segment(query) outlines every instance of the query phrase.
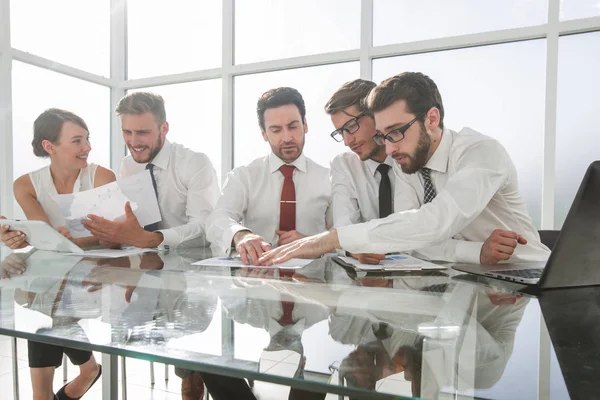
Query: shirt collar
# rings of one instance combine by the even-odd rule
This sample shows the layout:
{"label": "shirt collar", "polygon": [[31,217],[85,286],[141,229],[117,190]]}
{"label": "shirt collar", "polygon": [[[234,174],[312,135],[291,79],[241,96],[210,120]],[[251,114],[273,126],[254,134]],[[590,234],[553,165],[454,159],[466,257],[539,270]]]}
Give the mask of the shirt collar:
{"label": "shirt collar", "polygon": [[[381,163],[371,159],[366,159],[368,160],[364,161],[372,176],[374,176],[377,171],[377,169]],[[387,156],[383,163],[387,164],[391,167],[393,167],[393,160],[391,156]]]}
{"label": "shirt collar", "polygon": [[150,163],[162,170],[166,170],[168,168],[171,150],[172,145],[166,138],[163,147]]}
{"label": "shirt collar", "polygon": [[446,173],[448,165],[451,145],[452,143],[452,139],[450,130],[444,127],[440,143],[438,147],[432,156],[427,163],[426,167],[432,170],[437,171],[442,173]]}
{"label": "shirt collar", "polygon": [[292,165],[296,167],[300,171],[306,173],[307,169],[307,163],[306,158],[303,153],[295,160],[291,163],[287,164],[272,152],[271,152],[268,159],[269,163],[269,170],[271,174],[279,170],[282,165]]}

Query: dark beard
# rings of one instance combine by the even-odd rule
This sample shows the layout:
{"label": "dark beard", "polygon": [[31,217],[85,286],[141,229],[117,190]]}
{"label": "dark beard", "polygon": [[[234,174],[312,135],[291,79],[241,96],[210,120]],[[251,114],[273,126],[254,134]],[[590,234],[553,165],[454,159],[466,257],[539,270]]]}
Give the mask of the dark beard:
{"label": "dark beard", "polygon": [[420,123],[420,135],[418,144],[416,149],[414,155],[405,155],[410,159],[410,163],[406,165],[400,165],[403,172],[409,174],[415,173],[421,169],[426,165],[428,156],[431,146],[431,138],[427,133],[422,123]]}
{"label": "dark beard", "polygon": [[162,148],[163,147],[162,138],[159,134],[158,139],[158,144],[150,154],[149,158],[148,163],[152,162],[154,159],[158,154]]}

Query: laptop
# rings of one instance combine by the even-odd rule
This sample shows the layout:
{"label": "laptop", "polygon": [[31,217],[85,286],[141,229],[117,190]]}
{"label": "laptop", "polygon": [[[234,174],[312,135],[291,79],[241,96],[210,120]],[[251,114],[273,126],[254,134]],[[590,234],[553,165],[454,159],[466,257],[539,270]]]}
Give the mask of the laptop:
{"label": "laptop", "polygon": [[451,264],[452,268],[460,271],[528,285],[534,285],[543,289],[600,285],[600,161],[594,161],[588,168],[566,218],[553,250],[547,262],[537,262],[507,263],[490,265],[468,264]]}
{"label": "laptop", "polygon": [[548,384],[553,398],[570,398],[574,399],[597,398],[600,391],[600,381],[598,377],[600,369],[600,316],[600,288],[594,287],[587,287],[570,290],[544,291],[540,293],[539,302],[543,317],[556,357],[558,368],[551,364],[548,379]]}

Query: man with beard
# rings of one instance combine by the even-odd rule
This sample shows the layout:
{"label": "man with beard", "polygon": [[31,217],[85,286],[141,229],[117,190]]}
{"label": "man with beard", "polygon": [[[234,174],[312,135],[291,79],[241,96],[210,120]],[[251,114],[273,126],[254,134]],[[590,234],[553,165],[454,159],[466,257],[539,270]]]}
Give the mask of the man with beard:
{"label": "man with beard", "polygon": [[[387,155],[385,144],[378,144],[373,139],[376,133],[375,122],[372,112],[367,108],[367,97],[376,84],[362,79],[357,79],[344,84],[334,93],[325,106],[325,112],[330,116],[335,129],[330,135],[335,141],[342,142],[352,150],[335,157],[331,163],[332,205],[334,227],[340,227],[386,217],[392,213],[421,207],[423,199],[419,198],[414,190],[398,194],[398,201],[394,201],[395,196],[394,191],[395,187],[403,188],[404,184],[396,184],[393,169],[394,161],[392,157]],[[507,238],[517,238],[517,233],[509,231],[496,230],[485,243],[486,249],[480,251],[484,243],[473,247],[473,251],[478,252],[481,263],[494,263],[509,259],[513,252],[509,247],[503,252],[491,251]],[[440,244],[415,251],[415,256],[433,260],[459,262],[467,262],[476,258],[478,254],[469,254],[461,259],[461,254],[456,252],[458,241],[453,238]],[[362,253],[347,253],[362,263],[377,264],[385,258],[385,254]],[[512,244],[517,245],[517,241],[506,243],[507,247]]]}
{"label": "man with beard", "polygon": [[395,213],[369,222],[340,227],[267,252],[259,261],[263,264],[279,263],[293,257],[316,257],[338,248],[353,253],[380,253],[416,250],[442,242],[454,237],[460,237],[455,250],[458,257],[477,264],[487,247],[481,245],[496,228],[518,232],[517,237],[507,237],[500,240],[494,250],[502,253],[514,251],[510,259],[516,261],[542,261],[549,257],[549,249],[541,243],[518,189],[517,171],[505,149],[495,140],[469,128],[456,132],[445,127],[443,103],[436,84],[428,77],[420,73],[407,72],[387,79],[370,92],[367,106],[374,114],[377,133],[373,140],[386,147],[386,153],[395,159],[398,178],[396,194],[414,196],[415,192],[422,204],[419,208]]}
{"label": "man with beard", "polygon": [[268,156],[259,158],[247,165],[235,168],[229,173],[222,189],[222,194],[208,223],[207,238],[213,244],[218,246],[228,254],[235,249],[245,265],[258,264],[258,258],[275,245],[279,246],[291,243],[306,236],[315,234],[331,227],[330,194],[329,171],[302,154],[308,128],[305,105],[301,94],[293,88],[282,87],[266,91],[257,102],[257,115],[263,139],[268,142],[272,150]]}
{"label": "man with beard", "polygon": [[[121,118],[123,138],[131,154],[123,160],[120,175],[126,177],[139,173],[145,169],[149,170],[157,198],[162,220],[157,223],[142,227],[133,213],[128,202],[125,208],[126,219],[121,222],[113,222],[97,216],[89,215],[90,220],[83,222],[85,227],[103,243],[108,245],[125,244],[143,248],[188,246],[198,247],[206,245],[205,234],[205,222],[212,211],[217,200],[219,191],[216,173],[210,160],[205,154],[192,151],[179,144],[168,141],[166,137],[169,130],[163,98],[159,95],[148,92],[135,92],[127,95],[120,100],[115,111]],[[204,394],[204,385],[199,375],[187,370],[176,369],[176,374],[182,378],[182,398],[188,400],[202,399]]]}
{"label": "man with beard", "polygon": [[219,190],[216,173],[210,160],[205,154],[192,151],[179,144],[168,141],[166,137],[169,130],[163,99],[160,95],[147,92],[136,92],[127,95],[120,100],[115,112],[121,118],[123,138],[131,154],[123,160],[120,174],[122,178],[136,174],[146,169],[150,172],[162,219],[160,222],[142,228],[128,203],[125,208],[126,219],[121,222],[109,221],[97,216],[89,215],[90,220],[82,222],[88,230],[106,244],[125,244],[143,248],[187,246],[197,247],[206,245],[204,229],[206,220],[212,211],[218,197]]}

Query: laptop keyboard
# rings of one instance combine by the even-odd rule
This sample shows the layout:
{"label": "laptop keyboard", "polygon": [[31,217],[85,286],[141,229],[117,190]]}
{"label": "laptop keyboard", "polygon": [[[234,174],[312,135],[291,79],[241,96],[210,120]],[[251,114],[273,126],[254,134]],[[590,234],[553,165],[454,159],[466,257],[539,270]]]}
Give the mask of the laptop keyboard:
{"label": "laptop keyboard", "polygon": [[543,268],[531,268],[529,269],[523,269],[501,270],[493,270],[488,272],[494,273],[522,278],[536,279],[540,278],[543,272]]}

